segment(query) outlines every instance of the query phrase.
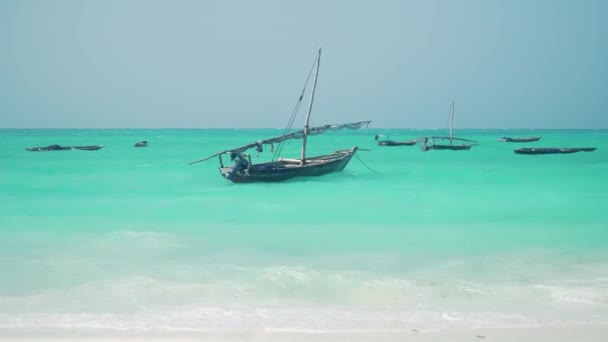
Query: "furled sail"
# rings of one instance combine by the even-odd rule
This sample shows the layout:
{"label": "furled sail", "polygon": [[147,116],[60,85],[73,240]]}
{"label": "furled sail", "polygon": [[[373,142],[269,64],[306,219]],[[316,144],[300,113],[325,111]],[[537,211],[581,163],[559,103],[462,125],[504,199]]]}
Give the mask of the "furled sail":
{"label": "furled sail", "polygon": [[[270,145],[293,139],[302,139],[304,135],[304,130],[298,130],[281,136],[258,141],[236,148],[219,152],[203,159],[191,162],[188,164],[192,164],[205,161],[219,155],[233,152],[236,153],[242,153],[250,149],[255,148],[259,151],[262,151],[262,145]],[[307,134],[310,136],[323,134],[327,131],[336,131],[344,129],[344,128],[353,130],[368,127],[371,120],[366,121],[361,121],[352,123],[338,124],[331,124],[309,128]]]}

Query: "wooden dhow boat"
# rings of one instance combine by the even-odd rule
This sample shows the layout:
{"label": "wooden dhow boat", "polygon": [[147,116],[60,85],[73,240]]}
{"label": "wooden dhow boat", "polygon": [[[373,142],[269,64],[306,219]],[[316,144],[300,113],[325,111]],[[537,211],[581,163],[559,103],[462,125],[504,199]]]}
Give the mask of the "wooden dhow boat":
{"label": "wooden dhow boat", "polygon": [[[276,137],[258,141],[239,147],[219,152],[203,159],[192,162],[190,164],[206,161],[214,157],[219,157],[219,171],[222,176],[235,183],[266,182],[275,182],[282,181],[296,177],[319,176],[343,170],[357,151],[357,146],[346,149],[338,150],[330,154],[310,157],[306,155],[308,137],[322,134],[328,131],[335,131],[343,129],[360,129],[368,126],[371,121],[362,121],[350,123],[309,127],[309,123],[314,101],[315,91],[318,78],[321,54],[322,49],[319,49],[313,65],[315,69],[314,79],[307,113],[303,129]],[[272,150],[275,144],[279,144],[279,150],[282,146],[281,143],[294,139],[303,139],[300,158],[278,158],[270,162],[254,164],[251,160],[251,156],[243,152],[255,148],[258,153],[263,151],[263,145],[270,145]],[[304,94],[304,89],[296,105],[286,132],[289,130]],[[225,166],[223,158],[226,154],[234,164],[231,166]]]}

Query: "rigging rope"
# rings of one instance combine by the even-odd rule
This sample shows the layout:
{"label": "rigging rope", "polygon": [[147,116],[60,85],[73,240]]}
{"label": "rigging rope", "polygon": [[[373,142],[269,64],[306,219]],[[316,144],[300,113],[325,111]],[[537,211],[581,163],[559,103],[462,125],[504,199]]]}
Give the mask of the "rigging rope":
{"label": "rigging rope", "polygon": [[[286,127],[283,133],[283,135],[287,134],[292,127],[300,107],[307,85],[314,70],[316,64],[319,57],[317,56],[314,61],[312,65],[304,85],[301,94],[298,99],[295,105],[290,118]],[[276,160],[281,153],[284,146],[284,141],[280,142],[273,156],[273,160]]]}
{"label": "rigging rope", "polygon": [[381,173],[375,170],[370,167],[364,162],[361,160],[357,154],[355,154],[355,156],[366,168],[374,173],[378,174],[382,174]]}

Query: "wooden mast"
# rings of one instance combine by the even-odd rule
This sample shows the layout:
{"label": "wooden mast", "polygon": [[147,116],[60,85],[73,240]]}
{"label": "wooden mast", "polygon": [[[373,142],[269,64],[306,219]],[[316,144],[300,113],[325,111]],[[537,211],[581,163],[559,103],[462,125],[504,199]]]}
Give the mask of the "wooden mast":
{"label": "wooden mast", "polygon": [[321,52],[322,48],[319,48],[317,58],[316,69],[311,96],[307,114],[303,131],[303,143],[301,157],[301,165],[305,164],[305,158],[307,139],[309,125],[309,121],[313,105],[315,92],[318,76],[320,64]]}

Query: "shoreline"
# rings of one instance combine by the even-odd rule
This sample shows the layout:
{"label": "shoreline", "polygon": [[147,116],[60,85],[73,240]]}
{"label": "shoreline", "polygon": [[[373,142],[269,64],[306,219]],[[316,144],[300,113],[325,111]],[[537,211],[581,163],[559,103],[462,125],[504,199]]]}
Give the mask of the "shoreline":
{"label": "shoreline", "polygon": [[545,326],[539,327],[447,329],[432,331],[424,331],[415,329],[391,332],[371,331],[350,332],[278,331],[257,330],[245,331],[151,331],[132,331],[100,330],[96,331],[31,329],[24,330],[12,329],[0,329],[0,340],[7,340],[29,342],[42,342],[57,341],[72,342],[85,340],[101,342],[142,341],[216,341],[363,341],[405,341],[409,340],[433,342],[438,341],[546,341],[557,342],[575,341],[596,342],[605,341],[608,331],[608,323],[604,324],[576,325]]}

